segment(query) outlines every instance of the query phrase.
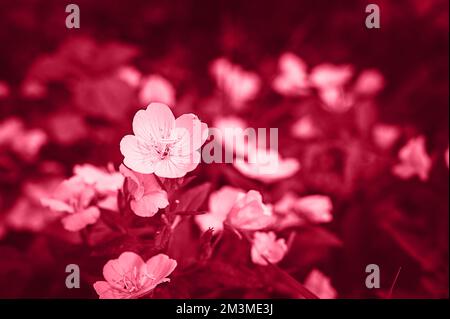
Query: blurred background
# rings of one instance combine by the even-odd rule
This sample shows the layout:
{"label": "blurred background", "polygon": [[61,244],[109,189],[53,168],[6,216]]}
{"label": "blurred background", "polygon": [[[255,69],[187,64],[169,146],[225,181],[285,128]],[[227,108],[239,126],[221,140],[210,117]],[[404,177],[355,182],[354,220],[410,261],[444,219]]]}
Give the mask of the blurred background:
{"label": "blurred background", "polygon": [[[89,163],[103,167],[112,163],[116,169],[123,159],[118,147],[121,137],[130,132],[133,114],[153,99],[167,101],[176,116],[192,111],[211,127],[221,117],[236,116],[253,127],[279,127],[279,154],[298,160],[302,168],[292,177],[273,183],[265,183],[248,177],[229,165],[200,165],[195,172],[199,180],[211,182],[214,189],[227,185],[261,191],[267,203],[277,203],[288,191],[302,195],[323,193],[333,201],[333,220],[329,223],[295,229],[296,236],[288,254],[280,266],[302,283],[313,268],[325,275],[339,298],[385,298],[397,272],[401,269],[392,297],[402,298],[448,298],[448,158],[448,77],[448,0],[371,1],[380,6],[381,29],[366,29],[365,24],[367,1],[206,1],[201,0],[147,1],[76,0],[80,10],[80,29],[66,29],[65,24],[67,2],[58,0],[18,0],[0,2],[0,298],[38,297],[97,297],[90,284],[100,278],[104,259],[95,260],[97,247],[87,247],[78,236],[64,230],[54,215],[40,205],[40,198],[48,196],[60,181],[70,176],[74,164]],[[327,107],[317,90],[296,96],[274,87],[274,80],[280,73],[280,57],[287,52],[299,57],[310,71],[322,64],[349,65],[352,81],[347,95],[359,93],[344,109]],[[250,268],[242,273],[224,267],[205,278],[181,274],[160,296],[180,298],[211,297],[290,297],[282,292],[268,288],[271,278],[257,285],[262,270]],[[258,94],[233,105],[231,89],[221,88],[211,71],[211,63],[221,57],[259,77]],[[426,158],[431,164],[423,178],[396,173],[391,169],[402,160],[398,152],[414,137],[424,137]],[[69,263],[81,264],[83,282],[81,288],[69,290],[65,286],[65,266]],[[365,288],[365,266],[372,263],[380,265],[381,289]],[[356,89],[359,77],[365,70],[377,70],[364,86],[375,78],[375,89],[369,92]],[[229,247],[222,247],[225,255],[236,243],[230,241]]]}

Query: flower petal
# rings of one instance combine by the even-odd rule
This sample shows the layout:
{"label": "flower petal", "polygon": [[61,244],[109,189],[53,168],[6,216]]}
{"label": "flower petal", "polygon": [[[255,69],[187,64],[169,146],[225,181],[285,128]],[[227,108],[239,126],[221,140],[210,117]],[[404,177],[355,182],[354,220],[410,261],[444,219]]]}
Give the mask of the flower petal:
{"label": "flower petal", "polygon": [[147,143],[154,143],[159,141],[162,139],[166,139],[171,137],[171,133],[175,125],[175,119],[173,114],[169,107],[162,103],[150,103],[146,110],[141,110],[136,113],[133,119],[133,131],[136,136]]}
{"label": "flower petal", "polygon": [[103,271],[103,275],[107,282],[113,287],[121,289],[122,287],[120,284],[121,280],[126,276],[130,276],[134,274],[139,275],[143,268],[145,264],[140,256],[133,252],[125,252],[120,255],[118,259],[111,260],[107,262],[104,266]]}
{"label": "flower petal", "polygon": [[169,204],[166,191],[160,190],[162,191],[154,191],[144,196],[138,200],[132,200],[130,204],[131,208],[136,215],[143,217],[151,217],[157,213],[160,208],[166,208]]}
{"label": "flower petal", "polygon": [[146,267],[147,273],[150,279],[146,284],[146,286],[154,287],[159,284],[168,280],[167,276],[168,276],[173,272],[177,265],[177,262],[173,259],[169,258],[166,254],[159,254],[149,259],[146,263]]}
{"label": "flower petal", "polygon": [[155,175],[166,178],[177,178],[185,176],[189,172],[193,170],[197,167],[200,162],[200,154],[197,150],[192,153],[187,155],[174,156],[170,156],[167,158],[156,163],[155,166]]}
{"label": "flower petal", "polygon": [[123,137],[120,143],[120,150],[124,158],[124,164],[133,170],[140,173],[147,174],[154,172],[154,163],[158,160],[156,152],[150,147],[139,139],[132,135],[127,135]]}

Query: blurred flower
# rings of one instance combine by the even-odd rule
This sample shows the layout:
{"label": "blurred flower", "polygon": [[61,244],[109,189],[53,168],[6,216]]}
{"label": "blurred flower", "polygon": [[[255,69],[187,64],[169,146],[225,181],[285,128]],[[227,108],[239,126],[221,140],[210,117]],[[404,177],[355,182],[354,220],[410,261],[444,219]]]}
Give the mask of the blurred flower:
{"label": "blurred flower", "polygon": [[136,215],[143,217],[150,217],[156,214],[160,208],[166,208],[169,204],[167,194],[158,183],[155,176],[152,174],[143,174],[137,173],[129,169],[122,164],[119,169],[122,174],[127,178],[128,183],[127,188],[132,198],[130,205],[131,208]]}
{"label": "blurred flower", "polygon": [[353,105],[353,97],[345,91],[345,86],[353,75],[353,68],[348,65],[344,65],[338,66],[330,64],[322,64],[313,68],[311,72],[310,80],[313,86],[317,88],[319,96],[325,104],[324,106],[326,110],[335,113],[339,113],[346,112]]}
{"label": "blurred flower", "polygon": [[81,177],[77,176],[74,176],[62,182],[53,194],[51,198],[42,198],[41,201],[42,205],[49,208],[54,211],[68,214],[62,218],[62,222],[65,229],[71,231],[78,231],[90,224],[94,224],[100,216],[100,211],[96,206],[92,206],[91,203],[95,196],[95,189],[84,183]]}
{"label": "blurred flower", "polygon": [[89,128],[84,119],[80,114],[74,112],[58,111],[60,112],[53,113],[48,116],[46,124],[50,135],[53,140],[57,143],[63,145],[70,145],[75,143],[85,138],[89,135]]}
{"label": "blurred flower", "polygon": [[414,138],[410,139],[404,147],[400,150],[398,155],[401,162],[394,166],[392,170],[395,175],[403,179],[407,179],[417,175],[422,181],[426,181],[428,178],[432,163],[431,164],[431,159],[426,152],[425,138],[422,134],[421,136]]}
{"label": "blurred flower", "polygon": [[331,200],[328,196],[320,195],[310,195],[299,198],[295,203],[295,208],[300,212],[310,221],[316,223],[323,223],[330,222],[333,218],[331,213],[333,206]]}
{"label": "blurred flower", "polygon": [[74,175],[80,177],[85,184],[93,187],[98,195],[105,196],[97,202],[98,207],[114,211],[118,211],[117,198],[118,191],[123,187],[124,178],[121,173],[113,171],[112,168],[110,173],[104,169],[96,167],[90,164],[84,164],[74,166]]}
{"label": "blurred flower", "polygon": [[110,192],[116,192],[121,189],[123,185],[124,177],[118,172],[109,172],[104,169],[95,166],[90,164],[84,164],[80,165],[75,165],[73,171],[75,176],[79,176],[85,184],[92,186],[95,190],[101,194],[106,194]]}
{"label": "blurred flower", "polygon": [[218,129],[222,133],[216,136],[219,140],[225,147],[225,149],[236,153],[237,156],[243,157],[245,154],[248,145],[248,141],[244,138],[243,139],[243,134],[247,126],[246,122],[242,119],[238,117],[234,116],[229,116],[227,117],[221,117],[215,120],[214,124],[214,128]]}
{"label": "blurred flower", "polygon": [[157,286],[162,283],[171,281],[167,277],[173,272],[178,263],[164,254],[159,254],[152,257],[145,263],[140,256],[133,252],[124,252],[116,259],[111,260],[106,263],[103,269],[103,275],[106,281],[98,281],[94,283],[94,288],[101,299],[124,299],[139,298],[144,296],[151,291]]}
{"label": "blurred flower", "polygon": [[353,88],[354,92],[361,95],[374,95],[383,89],[385,82],[383,75],[379,71],[375,69],[369,69],[361,72],[359,75]]}
{"label": "blurred flower", "polygon": [[40,99],[45,98],[48,92],[46,86],[38,81],[33,81],[29,80],[31,81],[26,81],[22,84],[21,89],[21,94],[24,98],[31,99]]}
{"label": "blurred flower", "polygon": [[0,99],[2,99],[7,98],[10,94],[10,88],[7,82],[0,80]]}
{"label": "blurred flower", "polygon": [[295,174],[300,168],[300,164],[296,158],[289,158],[283,159],[277,151],[272,149],[268,150],[254,147],[249,149],[249,156],[247,161],[241,158],[237,158],[233,163],[237,170],[244,175],[250,178],[259,180],[267,183],[271,183],[281,179],[289,178]]}
{"label": "blurred flower", "polygon": [[175,89],[169,81],[163,77],[159,75],[154,74],[146,77],[141,81],[141,86],[139,94],[139,103],[142,105],[148,105],[149,103],[156,102],[163,103],[171,107],[173,107],[175,103],[176,94]]}
{"label": "blurred flower", "polygon": [[324,103],[323,105],[324,109],[330,112],[335,113],[343,113],[349,110],[352,106],[354,102],[353,96],[349,94],[341,87],[329,87],[324,89],[319,90],[319,96]]}
{"label": "blurred flower", "polygon": [[242,108],[244,104],[250,100],[255,98],[260,88],[261,84],[259,76],[255,73],[246,71],[239,66],[232,63],[225,58],[217,58],[211,65],[210,72],[214,79],[218,88],[223,91],[233,107],[240,109]]}
{"label": "blurred flower", "polygon": [[133,131],[135,135],[127,135],[123,137],[120,143],[120,148],[121,152],[124,156],[124,164],[133,170],[139,173],[146,174],[155,173],[158,177],[174,178],[183,177],[186,173],[195,169],[200,161],[200,154],[198,150],[206,140],[208,136],[207,125],[201,122],[195,114],[185,114],[175,119],[173,114],[167,105],[160,103],[151,103],[146,110],[141,110],[136,113],[133,120]]}
{"label": "blurred flower", "polygon": [[245,194],[243,190],[237,189],[229,186],[225,186],[220,189],[212,193],[209,198],[209,212],[205,214],[195,216],[195,220],[202,232],[204,232],[211,228],[220,232],[223,228],[223,224],[238,198],[241,195]]}
{"label": "blurred flower", "polygon": [[350,80],[353,75],[353,70],[352,66],[348,65],[336,65],[325,63],[326,64],[321,64],[313,68],[311,72],[310,79],[311,83],[320,90],[337,87],[343,87]]}
{"label": "blurred flower", "polygon": [[11,117],[4,120],[0,123],[0,145],[11,144],[16,136],[22,133],[23,129],[23,123],[19,118]]}
{"label": "blurred flower", "polygon": [[134,66],[127,65],[126,66],[120,67],[117,71],[117,76],[131,87],[133,88],[137,88],[140,84],[142,75],[141,75],[140,71],[133,67]]}
{"label": "blurred flower", "polygon": [[313,269],[309,274],[306,279],[304,284],[306,288],[307,288],[312,292],[322,299],[333,299],[337,298],[337,293],[331,284],[330,279],[317,269]]}
{"label": "blurred flower", "polygon": [[29,161],[34,161],[42,146],[46,144],[48,139],[46,133],[40,129],[26,129],[22,120],[15,118],[8,118],[0,124],[0,145],[6,145],[11,147],[11,149],[23,159]]}
{"label": "blurred flower", "polygon": [[251,190],[244,194],[239,194],[235,203],[234,204],[227,217],[228,223],[238,229],[245,230],[259,230],[268,227],[274,220],[272,213],[272,207],[263,203],[262,196],[258,191]]}
{"label": "blurred flower", "polygon": [[400,135],[400,131],[398,127],[393,125],[379,123],[374,126],[372,131],[373,139],[376,145],[382,149],[390,149],[398,139]]}
{"label": "blurred flower", "polygon": [[449,146],[445,152],[444,156],[447,167],[449,168]]}
{"label": "blurred flower", "polygon": [[309,115],[305,115],[297,120],[293,125],[291,128],[292,135],[295,137],[302,139],[308,139],[313,138],[317,136],[319,132],[317,126],[314,122],[313,118]]}
{"label": "blurred flower", "polygon": [[41,198],[51,196],[52,193],[61,182],[61,179],[57,178],[50,179],[46,179],[26,182],[22,188],[22,196],[16,201],[11,209],[6,213],[4,222],[5,230],[8,228],[20,231],[27,231],[36,232],[41,231],[51,222],[58,218],[58,214],[42,207],[41,202]]}
{"label": "blurred flower", "polygon": [[254,235],[253,242],[251,250],[251,255],[252,261],[256,264],[263,265],[267,265],[268,261],[273,264],[275,264],[282,260],[286,253],[288,248],[283,238],[277,240],[274,232],[255,232]]}
{"label": "blurred flower", "polygon": [[307,66],[305,62],[293,53],[287,52],[282,55],[279,60],[279,70],[280,72],[274,80],[272,84],[275,91],[282,95],[291,96],[296,96],[300,95],[305,92],[309,85],[308,81]]}
{"label": "blurred flower", "polygon": [[295,227],[303,225],[307,222],[312,223],[326,223],[332,221],[333,218],[332,213],[333,206],[330,198],[324,195],[312,195],[301,197],[299,197],[295,194],[291,192],[287,192],[274,206],[274,210],[278,218],[277,229],[283,229],[291,227]]}
{"label": "blurred flower", "polygon": [[211,194],[209,200],[209,212],[205,214],[195,216],[195,220],[203,232],[211,228],[215,230],[223,230],[223,222],[227,222],[232,226],[238,229],[245,230],[258,230],[268,227],[273,221],[272,210],[270,206],[263,204],[261,195],[259,192],[252,190],[246,193],[244,191],[228,186],[224,186],[219,190]]}

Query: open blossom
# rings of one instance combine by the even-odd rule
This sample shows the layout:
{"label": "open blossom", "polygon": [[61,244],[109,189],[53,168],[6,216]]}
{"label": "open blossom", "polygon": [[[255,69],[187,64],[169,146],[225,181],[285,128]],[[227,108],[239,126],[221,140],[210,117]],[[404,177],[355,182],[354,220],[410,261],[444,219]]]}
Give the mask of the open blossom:
{"label": "open blossom", "polygon": [[307,66],[305,62],[293,53],[287,52],[282,55],[279,60],[279,74],[274,80],[272,84],[275,91],[283,95],[292,96],[296,96],[301,94],[305,92],[309,85],[308,81]]}
{"label": "open blossom", "polygon": [[159,254],[152,257],[145,263],[140,256],[133,252],[124,252],[116,259],[108,261],[104,266],[103,271],[103,275],[106,281],[98,281],[94,283],[94,288],[101,299],[129,299],[142,297],[153,290],[157,286],[162,283],[171,281],[168,277],[174,270],[178,263],[164,254]]}
{"label": "open blossom", "polygon": [[279,153],[275,150],[271,149],[268,150],[260,148],[250,148],[248,160],[237,158],[234,163],[234,165],[238,171],[247,177],[269,183],[273,182],[293,176],[300,168],[300,164],[296,158],[289,158],[283,159]]}
{"label": "open blossom", "polygon": [[130,207],[136,215],[143,217],[150,217],[156,214],[160,208],[166,208],[169,204],[167,194],[161,187],[153,174],[141,174],[133,171],[122,165],[121,165],[119,169],[122,174],[128,179],[128,190],[131,196]]}
{"label": "open blossom", "polygon": [[232,106],[236,108],[241,108],[245,103],[254,98],[255,98],[260,89],[261,83],[259,76],[255,73],[245,70],[239,66],[232,63],[224,58],[218,58],[211,65],[210,71],[215,80],[217,87],[224,92],[230,101]]}
{"label": "open blossom", "polygon": [[309,274],[306,279],[304,284],[306,288],[307,288],[321,299],[333,299],[337,298],[337,293],[331,284],[330,279],[317,269],[313,269]]}
{"label": "open blossom", "polygon": [[398,155],[399,157],[400,163],[399,163],[393,167],[393,173],[399,177],[405,179],[411,178],[416,175],[423,181],[427,180],[428,178],[432,163],[430,158],[426,152],[425,140],[425,136],[420,136],[409,140],[405,146],[400,150]]}
{"label": "open blossom", "polygon": [[48,198],[42,198],[41,201],[42,205],[51,209],[54,211],[66,213],[66,215],[62,218],[62,222],[65,229],[71,231],[79,231],[88,225],[93,224],[97,221],[100,216],[100,211],[98,207],[91,205],[96,193],[94,188],[84,183],[82,179],[78,176],[74,176],[61,183],[54,193],[52,197]]}
{"label": "open blossom", "polygon": [[141,87],[139,93],[139,102],[143,105],[148,105],[149,103],[156,102],[163,103],[172,107],[175,103],[175,99],[176,95],[175,89],[169,81],[160,75],[153,74],[143,78],[141,82]]}
{"label": "open blossom", "polygon": [[282,238],[277,240],[274,232],[255,232],[254,235],[251,251],[251,255],[252,261],[256,264],[263,265],[267,265],[268,261],[273,264],[275,264],[282,260],[286,253],[288,248],[284,239]]}
{"label": "open blossom", "polygon": [[120,143],[120,148],[121,152],[124,156],[124,164],[129,168],[141,174],[149,174],[153,173],[159,177],[172,178],[182,177],[187,173],[195,169],[200,161],[200,156],[199,149],[207,139],[208,135],[207,125],[201,122],[195,114],[184,114],[176,119],[168,106],[161,103],[151,103],[146,110],[139,110],[135,115],[133,121],[133,129],[134,135],[127,135],[123,137]]}
{"label": "open blossom", "polygon": [[201,230],[205,231],[209,228],[216,230],[222,230],[224,221],[238,229],[245,230],[258,230],[266,228],[274,221],[272,213],[272,208],[262,202],[262,197],[259,192],[252,190],[246,193],[244,191],[228,186],[224,186],[219,190],[211,194],[209,200],[209,212],[205,214],[196,216],[195,219]]}

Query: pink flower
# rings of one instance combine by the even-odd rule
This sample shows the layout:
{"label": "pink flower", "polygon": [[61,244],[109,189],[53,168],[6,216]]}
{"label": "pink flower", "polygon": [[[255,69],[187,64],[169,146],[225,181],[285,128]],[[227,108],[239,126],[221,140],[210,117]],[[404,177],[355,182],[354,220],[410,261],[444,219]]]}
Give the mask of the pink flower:
{"label": "pink flower", "polygon": [[134,88],[138,87],[140,83],[142,75],[141,74],[137,69],[132,66],[126,66],[120,67],[117,71],[117,76],[131,87]]}
{"label": "pink flower", "polygon": [[166,208],[169,204],[166,191],[162,190],[155,177],[153,174],[142,174],[134,172],[123,165],[121,165],[119,169],[122,174],[127,178],[128,184],[128,190],[132,198],[130,204],[131,208],[136,215],[143,217],[150,217],[156,214],[160,208]]}
{"label": "pink flower", "polygon": [[399,151],[399,157],[400,163],[394,166],[392,170],[394,174],[403,179],[407,179],[412,177],[416,175],[423,181],[427,180],[428,178],[432,163],[430,158],[426,152],[425,142],[425,138],[423,135],[409,140],[405,146]]}
{"label": "pink flower", "polygon": [[320,195],[310,195],[298,199],[295,204],[295,208],[305,217],[310,221],[316,223],[323,223],[330,222],[333,217],[331,213],[333,206],[331,200],[328,196]]}
{"label": "pink flower", "polygon": [[330,279],[317,269],[313,269],[309,274],[304,283],[305,287],[322,299],[334,299],[337,297],[337,293],[331,284]]}
{"label": "pink flower", "polygon": [[136,172],[143,174],[149,174],[153,173],[160,177],[171,178],[183,177],[186,173],[195,169],[200,161],[200,153],[198,150],[206,140],[208,136],[207,124],[201,122],[195,114],[184,114],[176,119],[168,106],[161,103],[151,103],[146,110],[139,110],[135,115],[133,121],[133,129],[134,135],[127,135],[123,137],[120,143],[120,148],[121,152],[124,156],[124,164]]}
{"label": "pink flower", "polygon": [[239,109],[248,101],[256,97],[261,85],[261,82],[258,75],[252,72],[246,71],[239,66],[233,64],[225,58],[219,58],[212,63],[211,66],[210,71],[216,82],[217,87],[224,92],[230,101],[232,106]]}
{"label": "pink flower", "polygon": [[286,253],[288,248],[284,239],[280,239],[276,240],[276,236],[274,232],[255,232],[251,250],[251,257],[252,261],[256,264],[263,265],[268,265],[268,262],[275,264],[282,260]]}
{"label": "pink flower", "polygon": [[82,165],[75,165],[73,171],[75,176],[79,176],[85,184],[92,186],[96,191],[102,194],[106,194],[110,192],[116,192],[123,187],[124,178],[123,175],[118,172],[113,171],[109,172],[104,169],[95,166],[90,164],[84,164]]}
{"label": "pink flower", "polygon": [[316,124],[310,115],[305,115],[296,121],[293,125],[291,129],[292,135],[295,137],[302,139],[308,139],[316,137],[319,133],[319,131]]}
{"label": "pink flower", "polygon": [[177,266],[177,262],[164,254],[159,254],[152,257],[145,263],[140,256],[133,252],[124,252],[116,259],[111,260],[106,263],[103,269],[103,275],[106,281],[98,281],[94,283],[94,288],[101,299],[125,299],[138,298],[142,297],[153,290],[157,286],[162,283],[171,281],[168,277]]}
{"label": "pink flower", "polygon": [[379,71],[375,69],[369,69],[361,72],[357,79],[353,89],[357,94],[366,95],[372,95],[376,94],[383,89],[385,82],[383,75]]}
{"label": "pink flower", "polygon": [[139,101],[142,105],[146,105],[152,102],[156,102],[163,103],[172,107],[175,103],[175,99],[176,93],[174,88],[170,82],[166,79],[159,75],[153,74],[155,75],[150,75],[144,78],[141,83],[141,88],[139,94]]}
{"label": "pink flower", "polygon": [[347,93],[342,87],[327,87],[319,90],[319,96],[324,103],[322,106],[324,109],[332,113],[342,113],[346,112],[353,106],[354,100],[352,95]]}
{"label": "pink flower", "polygon": [[328,196],[320,195],[311,195],[302,197],[298,197],[295,193],[288,192],[275,204],[274,209],[278,218],[277,229],[282,229],[290,227],[294,227],[303,225],[307,222],[312,223],[326,223],[332,221],[333,218],[332,213],[333,206],[331,200]]}
{"label": "pink flower", "polygon": [[76,176],[62,182],[51,198],[42,198],[41,201],[42,205],[51,209],[57,212],[63,212],[67,214],[66,216],[62,218],[62,222],[65,229],[71,231],[79,231],[88,225],[93,224],[97,221],[100,216],[100,211],[96,206],[92,206],[91,202],[94,198],[96,193],[94,189],[88,185],[86,185],[80,177]]}
{"label": "pink flower", "polygon": [[353,68],[349,65],[339,65],[339,66],[325,63],[327,64],[320,64],[312,69],[310,77],[311,83],[319,89],[331,88],[332,87],[342,87],[350,80],[353,75]]}
{"label": "pink flower", "polygon": [[305,62],[293,53],[288,52],[282,55],[279,60],[279,67],[280,73],[274,80],[272,84],[275,91],[283,95],[290,96],[296,96],[301,94],[305,92],[309,85],[308,81],[307,66]]}
{"label": "pink flower", "polygon": [[104,169],[96,167],[90,164],[85,164],[81,165],[75,165],[74,170],[73,168],[74,175],[80,177],[85,184],[93,187],[97,194],[103,197],[98,201],[97,206],[101,208],[113,211],[118,211],[117,199],[118,191],[122,188],[124,180],[123,175],[116,171],[111,167],[109,172]]}
{"label": "pink flower", "polygon": [[239,194],[237,199],[227,217],[227,221],[233,226],[238,229],[245,230],[258,230],[266,228],[273,223],[272,207],[264,204],[262,200],[262,195],[257,191],[251,190],[244,194]]}
{"label": "pink flower", "polygon": [[51,195],[61,182],[60,178],[52,179],[41,179],[37,181],[27,181],[20,192],[24,195],[17,199],[11,209],[3,215],[5,224],[3,224],[9,228],[21,231],[40,232],[51,223],[59,218],[59,213],[48,210],[41,205],[41,199]]}
{"label": "pink flower", "polygon": [[376,124],[373,129],[372,133],[375,144],[382,149],[386,150],[391,148],[398,139],[400,135],[400,131],[399,128],[393,125],[385,124]]}
{"label": "pink flower", "polygon": [[319,96],[325,104],[323,105],[326,110],[335,113],[340,113],[348,111],[353,104],[353,97],[345,91],[345,86],[353,75],[353,70],[351,66],[345,65],[338,66],[330,64],[322,64],[317,66],[312,70],[310,78],[312,85],[317,88]]}
{"label": "pink flower", "polygon": [[270,183],[293,176],[300,168],[300,164],[296,158],[289,158],[283,159],[277,151],[272,149],[267,150],[260,148],[250,148],[248,161],[241,158],[237,158],[234,163],[234,165],[238,171],[247,177],[265,182]]}
{"label": "pink flower", "polygon": [[26,129],[24,123],[19,118],[11,117],[0,123],[0,146],[5,145],[9,146],[15,153],[19,155],[25,160],[31,161],[35,159],[43,145],[46,144],[48,139],[46,133],[40,129]]}
{"label": "pink flower", "polygon": [[224,186],[219,190],[211,194],[209,200],[209,213],[195,216],[195,219],[200,228],[204,233],[209,227],[219,231],[223,229],[223,223],[227,222],[235,228],[245,230],[258,230],[268,227],[273,221],[272,211],[270,206],[263,204],[261,195],[259,192],[252,190],[247,193],[239,189],[228,186]]}

